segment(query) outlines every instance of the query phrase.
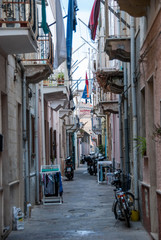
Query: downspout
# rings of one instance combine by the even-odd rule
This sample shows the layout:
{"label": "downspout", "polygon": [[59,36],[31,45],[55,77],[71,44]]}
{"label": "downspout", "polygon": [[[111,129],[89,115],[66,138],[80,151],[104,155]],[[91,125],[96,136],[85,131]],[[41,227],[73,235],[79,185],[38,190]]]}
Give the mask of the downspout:
{"label": "downspout", "polygon": [[136,209],[138,209],[138,174],[137,170],[138,166],[137,161],[137,124],[137,120],[136,101],[136,95],[135,76],[135,39],[134,18],[132,17],[130,17],[131,31],[131,82],[132,100],[132,117],[133,123],[132,128],[133,126],[133,132],[132,137],[133,135],[132,146],[133,155],[134,173],[134,191],[136,203]]}
{"label": "downspout", "polygon": [[66,145],[67,153],[66,157],[70,156],[69,155],[69,134],[67,130],[66,131]]}
{"label": "downspout", "polygon": [[112,118],[113,126],[113,148],[112,146],[113,151],[112,156],[113,154],[113,160],[112,158],[114,165],[115,169],[116,167],[115,154],[116,154],[115,151],[115,143],[116,145],[115,136],[116,138],[115,133],[115,115],[113,115],[113,120]]}
{"label": "downspout", "polygon": [[130,172],[129,155],[129,147],[128,130],[128,100],[127,83],[127,65],[128,64],[124,63],[124,128],[125,144],[125,166],[126,174],[129,174]]}
{"label": "downspout", "polygon": [[122,98],[120,94],[119,96],[119,136],[120,150],[120,167],[122,171],[123,169],[123,152],[122,137],[122,111],[120,110],[122,110],[121,106]]}
{"label": "downspout", "polygon": [[108,146],[107,133],[108,129],[107,128],[107,115],[105,115],[105,157],[107,158],[108,157],[107,146]]}
{"label": "downspout", "polygon": [[38,88],[38,84],[36,84],[35,95],[35,149],[36,159],[35,157],[36,163],[36,201],[38,205],[39,202],[39,159],[38,144],[38,115],[39,101]]}
{"label": "downspout", "polygon": [[[122,142],[123,138],[122,139],[123,133],[122,118],[122,97],[119,93],[119,134],[120,150],[120,167],[122,171],[124,170],[123,155],[123,146]],[[118,19],[118,37],[120,37],[120,19]],[[119,70],[121,67],[121,63],[119,60],[118,65],[119,63]],[[118,10],[119,15],[120,14],[120,10]]]}
{"label": "downspout", "polygon": [[41,83],[41,111],[42,125],[42,130],[41,128],[42,132],[42,163],[44,166],[46,162],[45,159],[46,154],[45,153],[45,135],[44,120],[44,101],[43,86],[43,80]]}
{"label": "downspout", "polygon": [[19,60],[19,64],[23,73],[22,91],[22,108],[23,106],[22,112],[23,130],[23,152],[24,158],[25,176],[25,212],[26,210],[27,204],[29,201],[29,172],[28,155],[28,147],[27,134],[27,130],[26,117],[27,119],[26,110],[26,100],[27,102],[26,93],[26,75],[24,67]]}

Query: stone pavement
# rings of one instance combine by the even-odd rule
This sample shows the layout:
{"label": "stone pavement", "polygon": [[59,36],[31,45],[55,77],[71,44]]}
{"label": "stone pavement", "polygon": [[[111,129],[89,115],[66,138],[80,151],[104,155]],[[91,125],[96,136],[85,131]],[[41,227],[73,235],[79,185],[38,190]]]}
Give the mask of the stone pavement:
{"label": "stone pavement", "polygon": [[32,210],[31,218],[25,220],[25,229],[21,231],[12,231],[6,240],[72,240],[113,240],[147,240],[151,239],[150,237],[144,229],[141,222],[131,222],[131,228],[127,228],[125,222],[123,221],[116,220],[112,211],[111,210],[114,197],[113,188],[105,184],[98,184],[96,176],[91,176],[87,173],[85,164],[75,171],[75,176],[73,181],[67,181],[64,177],[63,182],[63,188],[64,192],[63,196],[64,204],[48,205],[37,205]]}

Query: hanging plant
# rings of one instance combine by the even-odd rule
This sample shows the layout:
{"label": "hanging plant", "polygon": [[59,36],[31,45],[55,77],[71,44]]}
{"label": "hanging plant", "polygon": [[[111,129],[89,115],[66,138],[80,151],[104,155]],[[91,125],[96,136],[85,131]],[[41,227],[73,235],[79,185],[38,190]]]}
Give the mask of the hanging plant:
{"label": "hanging plant", "polygon": [[98,147],[99,151],[101,154],[105,154],[105,146],[103,145],[99,145]]}
{"label": "hanging plant", "polygon": [[136,147],[137,147],[138,151],[141,153],[142,157],[145,156],[146,156],[146,152],[147,148],[146,143],[146,138],[144,137],[140,137],[140,136],[136,138],[133,140],[137,140],[138,143]]}
{"label": "hanging plant", "polygon": [[153,140],[157,142],[161,142],[161,126],[159,124],[155,124],[157,125],[154,125],[154,129],[152,137]]}

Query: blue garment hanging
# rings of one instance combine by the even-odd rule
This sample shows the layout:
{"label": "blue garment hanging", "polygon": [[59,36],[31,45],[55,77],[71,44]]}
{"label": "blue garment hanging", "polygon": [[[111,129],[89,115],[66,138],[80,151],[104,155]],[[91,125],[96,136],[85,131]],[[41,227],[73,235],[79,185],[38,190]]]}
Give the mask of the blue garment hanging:
{"label": "blue garment hanging", "polygon": [[76,11],[78,10],[77,5],[77,1],[75,0],[69,0],[68,5],[68,9],[67,26],[66,42],[67,54],[67,62],[68,76],[70,76],[71,65],[72,53],[72,45],[73,35],[73,31],[76,31],[76,27],[77,23],[76,18]]}
{"label": "blue garment hanging", "polygon": [[61,177],[61,173],[59,171],[59,190],[60,196],[62,196],[63,190],[62,180]]}

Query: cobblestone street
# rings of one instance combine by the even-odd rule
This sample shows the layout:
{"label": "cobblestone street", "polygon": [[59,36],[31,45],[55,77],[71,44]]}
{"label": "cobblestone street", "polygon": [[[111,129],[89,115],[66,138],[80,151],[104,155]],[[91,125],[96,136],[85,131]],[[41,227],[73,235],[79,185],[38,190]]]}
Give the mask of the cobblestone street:
{"label": "cobblestone street", "polygon": [[113,188],[105,184],[98,184],[96,176],[91,176],[87,173],[86,166],[82,165],[75,173],[74,181],[67,181],[64,177],[63,182],[63,188],[64,192],[63,196],[64,204],[44,205],[35,206],[32,210],[31,218],[25,220],[25,229],[21,231],[14,231],[8,236],[7,240],[30,240],[28,239],[37,240],[56,240],[60,239],[65,240],[74,240],[78,239],[95,240],[119,240],[149,240],[150,238],[140,222],[131,222],[131,228],[127,228],[125,222],[116,220],[112,211],[111,211],[113,199],[114,199]]}

